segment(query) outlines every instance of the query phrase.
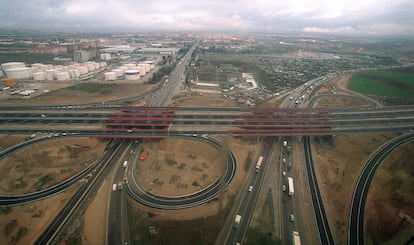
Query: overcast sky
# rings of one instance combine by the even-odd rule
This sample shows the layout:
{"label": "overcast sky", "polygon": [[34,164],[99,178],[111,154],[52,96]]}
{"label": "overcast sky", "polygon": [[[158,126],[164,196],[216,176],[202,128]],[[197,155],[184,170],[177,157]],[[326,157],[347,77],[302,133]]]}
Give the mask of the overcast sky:
{"label": "overcast sky", "polygon": [[207,0],[203,1],[193,0],[77,0],[0,0],[0,22],[3,27],[14,27],[51,28],[55,29],[66,28],[82,30],[89,29],[103,30],[107,28],[111,30],[129,30],[138,32],[152,30],[184,31],[284,32],[288,31],[301,32],[309,32],[338,33],[345,34],[414,35],[414,0],[408,0],[242,0]]}

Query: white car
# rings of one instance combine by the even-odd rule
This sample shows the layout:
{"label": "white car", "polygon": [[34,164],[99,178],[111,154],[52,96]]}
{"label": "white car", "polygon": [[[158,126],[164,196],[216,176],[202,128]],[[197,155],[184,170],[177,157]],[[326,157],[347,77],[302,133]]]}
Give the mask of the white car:
{"label": "white car", "polygon": [[286,191],[286,186],[284,185],[282,185],[282,191]]}
{"label": "white car", "polygon": [[284,170],[282,173],[283,176],[286,176],[286,172]]}
{"label": "white car", "polygon": [[290,215],[290,219],[293,223],[295,219],[294,220],[294,215],[292,214]]}
{"label": "white car", "polygon": [[253,189],[253,186],[250,186],[248,190],[250,193]]}

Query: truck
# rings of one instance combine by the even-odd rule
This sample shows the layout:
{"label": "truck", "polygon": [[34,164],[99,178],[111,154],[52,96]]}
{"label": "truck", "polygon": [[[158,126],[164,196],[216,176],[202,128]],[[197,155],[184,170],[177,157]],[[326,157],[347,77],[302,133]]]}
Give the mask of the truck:
{"label": "truck", "polygon": [[123,164],[123,168],[126,168],[128,163],[128,161],[124,161]]}
{"label": "truck", "polygon": [[297,231],[293,231],[292,234],[293,245],[299,245],[301,244],[300,239],[299,233]]}
{"label": "truck", "polygon": [[239,226],[241,219],[241,215],[236,215],[233,225],[233,228],[237,229]]}
{"label": "truck", "polygon": [[283,147],[287,147],[288,143],[287,141],[283,141]]}
{"label": "truck", "polygon": [[117,184],[114,183],[112,186],[112,190],[115,191],[117,190]]}
{"label": "truck", "polygon": [[294,193],[293,177],[292,179],[292,177],[288,177],[288,184],[289,194],[291,197]]}
{"label": "truck", "polygon": [[260,156],[256,164],[256,170],[254,171],[259,172],[260,169],[262,164],[263,158],[263,156]]}

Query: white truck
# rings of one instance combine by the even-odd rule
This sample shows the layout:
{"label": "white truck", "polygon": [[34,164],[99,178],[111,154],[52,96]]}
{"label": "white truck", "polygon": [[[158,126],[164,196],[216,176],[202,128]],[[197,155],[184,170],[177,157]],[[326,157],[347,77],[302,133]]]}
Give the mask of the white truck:
{"label": "white truck", "polygon": [[256,164],[256,170],[254,171],[259,172],[260,169],[262,164],[263,158],[263,156],[260,156]]}
{"label": "white truck", "polygon": [[117,184],[114,183],[112,186],[112,190],[115,191],[117,190]]}
{"label": "white truck", "polygon": [[299,233],[297,231],[293,231],[292,237],[293,243],[293,245],[299,245],[301,244],[300,239]]}
{"label": "white truck", "polygon": [[233,228],[237,229],[239,226],[241,219],[241,215],[236,215],[233,225]]}
{"label": "white truck", "polygon": [[124,161],[123,164],[123,168],[126,168],[128,164],[128,161]]}
{"label": "white truck", "polygon": [[292,196],[293,196],[294,192],[294,188],[293,179],[292,177],[288,177],[288,183],[289,195]]}
{"label": "white truck", "polygon": [[287,141],[283,141],[283,147],[287,147],[288,143]]}

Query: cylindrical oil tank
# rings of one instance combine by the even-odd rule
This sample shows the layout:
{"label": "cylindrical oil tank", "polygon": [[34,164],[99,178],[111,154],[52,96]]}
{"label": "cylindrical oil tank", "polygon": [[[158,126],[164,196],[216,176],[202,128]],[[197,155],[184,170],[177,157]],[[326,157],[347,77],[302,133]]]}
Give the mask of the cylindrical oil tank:
{"label": "cylindrical oil tank", "polygon": [[128,70],[124,72],[125,78],[127,80],[138,80],[140,79],[140,75],[138,70]]}
{"label": "cylindrical oil tank", "polygon": [[117,74],[114,72],[105,72],[104,74],[105,80],[115,80],[117,78]]}
{"label": "cylindrical oil tank", "polygon": [[37,72],[33,73],[33,79],[37,81],[44,80],[46,80],[46,72],[40,71],[42,72]]}
{"label": "cylindrical oil tank", "polygon": [[144,61],[143,63],[151,65],[150,66],[150,68],[151,70],[155,68],[155,64],[154,61]]}
{"label": "cylindrical oil tank", "polygon": [[124,71],[121,69],[113,69],[112,72],[115,72],[117,77],[121,77],[123,75]]}
{"label": "cylindrical oil tank", "polygon": [[13,68],[9,68],[6,70],[5,71],[7,75],[7,77],[17,79],[27,79],[32,77],[32,73],[31,68],[27,67],[17,67]]}
{"label": "cylindrical oil tank", "polygon": [[46,73],[46,80],[53,80],[55,71],[54,69],[49,69],[45,71]]}
{"label": "cylindrical oil tank", "polygon": [[58,81],[62,81],[69,80],[70,77],[68,72],[57,72],[56,74],[56,78]]}
{"label": "cylindrical oil tank", "polygon": [[88,70],[88,72],[91,72],[95,70],[95,68],[94,64],[89,63],[87,64],[86,65],[86,66]]}
{"label": "cylindrical oil tank", "polygon": [[142,76],[146,74],[146,70],[144,66],[140,66],[138,65],[136,69],[138,69],[140,71],[140,75],[142,75]]}
{"label": "cylindrical oil tank", "polygon": [[26,66],[24,62],[9,62],[1,64],[1,66],[4,71],[11,68],[23,67],[27,67]]}
{"label": "cylindrical oil tank", "polygon": [[118,69],[122,69],[124,73],[126,70],[129,70],[129,68],[125,66],[122,66],[118,67]]}
{"label": "cylindrical oil tank", "polygon": [[80,76],[80,72],[79,68],[75,68],[74,70],[75,78],[79,78]]}
{"label": "cylindrical oil tank", "polygon": [[95,63],[93,63],[95,70],[96,70],[100,68],[100,64],[98,63],[93,62]]}
{"label": "cylindrical oil tank", "polygon": [[85,66],[80,66],[79,69],[80,74],[83,75],[88,73],[88,68]]}
{"label": "cylindrical oil tank", "polygon": [[100,62],[99,64],[101,69],[102,68],[103,68],[107,66],[107,63],[105,62]]}
{"label": "cylindrical oil tank", "polygon": [[136,66],[136,64],[129,63],[129,64],[122,65],[125,66],[130,70],[134,69]]}
{"label": "cylindrical oil tank", "polygon": [[151,70],[151,69],[149,64],[141,63],[138,65],[145,67],[147,73],[148,72]]}

